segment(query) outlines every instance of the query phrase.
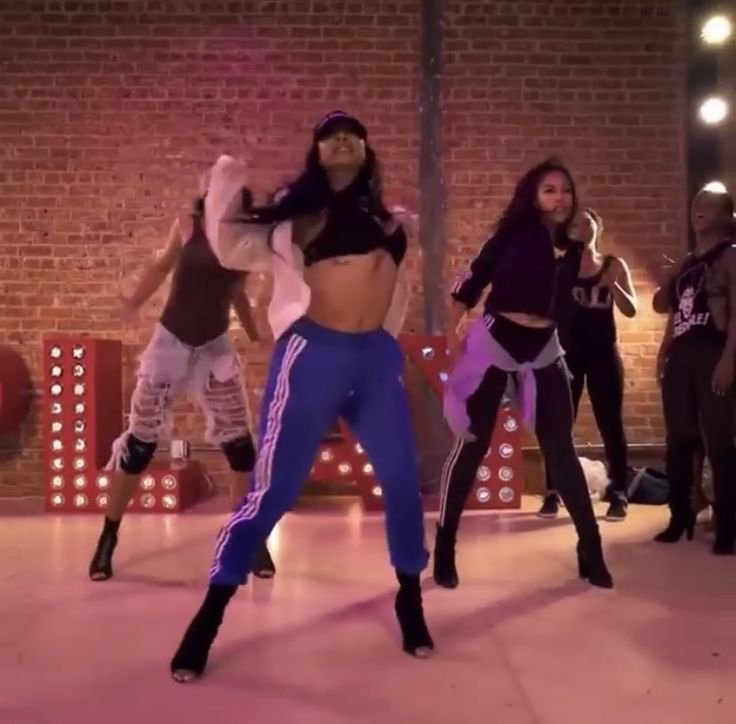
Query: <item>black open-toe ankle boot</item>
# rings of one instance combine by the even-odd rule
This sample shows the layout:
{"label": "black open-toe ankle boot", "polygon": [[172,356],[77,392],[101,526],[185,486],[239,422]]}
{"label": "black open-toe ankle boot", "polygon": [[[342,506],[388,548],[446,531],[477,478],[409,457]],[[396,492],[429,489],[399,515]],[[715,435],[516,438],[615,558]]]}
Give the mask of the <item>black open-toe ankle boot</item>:
{"label": "black open-toe ankle boot", "polygon": [[219,585],[210,585],[205,600],[188,627],[180,644],[170,663],[170,671],[173,679],[179,683],[188,683],[201,677],[205,669],[210,649],[215,639],[223,619],[225,610],[228,603],[237,590],[237,586]]}
{"label": "black open-toe ankle boot", "polygon": [[112,521],[105,517],[103,530],[101,534],[94,554],[89,567],[89,576],[92,581],[102,581],[107,580],[112,577],[113,573],[112,566],[112,556],[118,541],[118,534],[120,521]]}
{"label": "black open-toe ankle boot", "polygon": [[410,655],[420,658],[428,658],[433,652],[434,644],[429,632],[424,618],[420,579],[419,575],[409,575],[396,572],[400,587],[395,600],[395,610],[401,629],[403,650]]}

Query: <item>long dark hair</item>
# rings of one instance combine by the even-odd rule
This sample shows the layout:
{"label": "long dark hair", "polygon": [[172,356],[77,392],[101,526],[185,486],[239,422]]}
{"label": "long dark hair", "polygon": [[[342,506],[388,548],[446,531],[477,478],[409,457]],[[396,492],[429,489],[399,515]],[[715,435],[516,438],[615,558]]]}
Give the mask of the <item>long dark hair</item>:
{"label": "long dark hair", "polygon": [[572,175],[566,166],[556,157],[552,157],[532,168],[518,182],[511,200],[496,225],[495,234],[504,237],[517,232],[533,224],[541,224],[542,217],[536,203],[538,190],[542,180],[548,173],[557,172],[563,174],[568,180],[572,191],[573,203],[570,214],[563,224],[562,236],[567,238],[567,228],[577,212],[578,203],[576,188]]}
{"label": "long dark hair", "polygon": [[[274,200],[269,205],[245,210],[252,223],[272,224],[302,216],[318,213],[331,205],[336,195],[329,184],[327,173],[320,163],[318,146],[314,143],[306,155],[304,170],[295,180],[273,196]],[[390,218],[391,214],[384,206],[382,198],[382,182],[380,168],[376,155],[372,148],[366,144],[366,154],[365,161],[351,185],[340,193],[341,203],[354,204],[357,209],[362,209],[384,221]]]}

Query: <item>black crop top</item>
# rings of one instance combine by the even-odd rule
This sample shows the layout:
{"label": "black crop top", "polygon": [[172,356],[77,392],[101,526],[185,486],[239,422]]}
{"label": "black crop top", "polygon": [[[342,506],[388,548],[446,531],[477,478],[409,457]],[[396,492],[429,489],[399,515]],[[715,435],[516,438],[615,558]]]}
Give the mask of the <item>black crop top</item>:
{"label": "black crop top", "polygon": [[548,230],[541,223],[532,223],[512,235],[496,234],[486,241],[465,275],[459,279],[451,291],[452,297],[471,310],[478,303],[484,289],[491,283],[493,290],[487,295],[484,306],[486,313],[524,313],[555,320],[561,316],[562,310],[558,309],[563,300],[565,307],[571,294],[571,288],[579,267],[582,246],[579,242],[565,241],[565,255],[556,260],[554,246]]}
{"label": "black crop top", "polygon": [[324,227],[314,239],[303,248],[305,266],[310,266],[318,262],[335,257],[366,254],[382,248],[389,253],[398,267],[402,262],[407,250],[407,237],[401,224],[392,234],[386,234],[376,219],[367,211],[353,204],[343,204],[338,202],[332,203],[328,209],[327,220]]}

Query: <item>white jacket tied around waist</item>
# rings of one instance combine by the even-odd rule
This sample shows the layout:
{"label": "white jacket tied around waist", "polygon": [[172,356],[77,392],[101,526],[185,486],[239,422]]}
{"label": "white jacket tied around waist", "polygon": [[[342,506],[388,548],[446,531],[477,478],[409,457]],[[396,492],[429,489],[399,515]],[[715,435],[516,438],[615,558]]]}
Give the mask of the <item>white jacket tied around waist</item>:
{"label": "white jacket tied around waist", "polygon": [[[312,293],[303,278],[304,265],[302,252],[292,241],[292,221],[281,222],[272,230],[272,250],[267,242],[272,229],[266,225],[233,222],[226,220],[242,214],[242,187],[248,185],[248,167],[244,162],[222,154],[209,172],[209,183],[205,200],[204,227],[213,251],[224,268],[242,271],[273,274],[273,293],[268,309],[268,321],[276,340],[295,322],[306,313]],[[403,324],[408,304],[407,288],[400,281],[396,286],[384,326],[393,336],[398,336]]]}

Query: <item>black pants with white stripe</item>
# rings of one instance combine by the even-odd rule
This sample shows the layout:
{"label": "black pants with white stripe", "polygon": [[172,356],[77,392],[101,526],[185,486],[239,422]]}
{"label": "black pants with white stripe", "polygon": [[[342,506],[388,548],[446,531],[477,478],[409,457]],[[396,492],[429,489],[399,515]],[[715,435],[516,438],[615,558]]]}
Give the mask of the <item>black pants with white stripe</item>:
{"label": "black pants with white stripe", "polygon": [[[563,360],[559,359],[555,363],[534,372],[537,386],[536,435],[543,454],[549,466],[551,481],[569,511],[581,540],[588,542],[598,541],[600,537],[584,475],[575,451],[572,437],[573,409],[567,370]],[[439,525],[450,537],[455,534],[459,526],[460,518],[480,465],[488,449],[509,374],[495,367],[490,367],[478,388],[468,400],[467,409],[471,423],[470,428],[476,439],[473,443],[457,439],[446,461],[442,476],[442,492]]]}

